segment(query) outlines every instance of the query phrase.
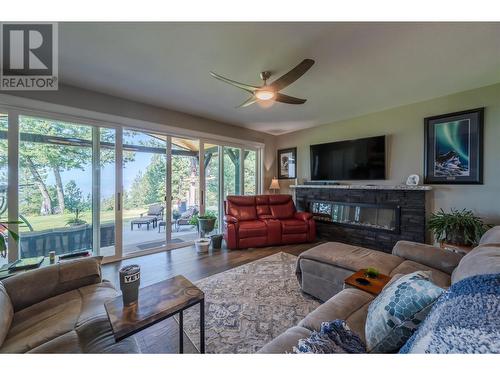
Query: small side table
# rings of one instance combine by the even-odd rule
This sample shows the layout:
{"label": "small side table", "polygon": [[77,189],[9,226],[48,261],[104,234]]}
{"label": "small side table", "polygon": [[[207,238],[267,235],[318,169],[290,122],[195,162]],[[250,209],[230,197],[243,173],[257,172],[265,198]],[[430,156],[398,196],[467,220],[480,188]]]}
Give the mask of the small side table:
{"label": "small side table", "polygon": [[[382,290],[386,284],[390,281],[391,277],[383,274],[379,274],[377,278],[368,278],[365,274],[366,269],[361,269],[350,276],[344,280],[344,288],[353,287],[367,292],[374,295],[378,295]],[[364,285],[355,280],[360,278],[366,280],[370,283],[366,285]]]}
{"label": "small side table", "polygon": [[133,230],[133,226],[136,225],[139,230],[142,226],[143,225],[147,225],[147,230],[149,231],[150,224],[153,224],[153,229],[155,226],[154,221],[153,219],[145,218],[138,218],[131,220],[130,224],[131,230],[132,232]]}
{"label": "small side table", "polygon": [[139,292],[138,302],[129,306],[123,306],[122,296],[115,297],[104,304],[113,332],[116,341],[119,341],[168,318],[179,313],[179,352],[183,354],[183,311],[199,303],[200,305],[200,353],[205,353],[205,323],[204,300],[204,293],[187,279],[180,275],[140,289]]}

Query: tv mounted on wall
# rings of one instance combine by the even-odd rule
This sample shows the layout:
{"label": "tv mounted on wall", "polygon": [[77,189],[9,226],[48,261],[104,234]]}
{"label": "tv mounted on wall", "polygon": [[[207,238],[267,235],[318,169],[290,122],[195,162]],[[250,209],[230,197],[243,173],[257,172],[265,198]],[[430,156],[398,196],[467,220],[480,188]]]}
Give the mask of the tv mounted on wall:
{"label": "tv mounted on wall", "polygon": [[367,138],[335,142],[322,144],[312,145],[310,147],[311,180],[316,181],[362,180],[381,180],[385,179],[386,171],[386,136],[378,136]]}

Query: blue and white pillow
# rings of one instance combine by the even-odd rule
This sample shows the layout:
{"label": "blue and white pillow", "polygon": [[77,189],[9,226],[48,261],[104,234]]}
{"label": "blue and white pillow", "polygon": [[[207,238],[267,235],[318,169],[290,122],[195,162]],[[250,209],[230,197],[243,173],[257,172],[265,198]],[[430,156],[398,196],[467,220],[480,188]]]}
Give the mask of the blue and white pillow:
{"label": "blue and white pillow", "polygon": [[445,290],[433,284],[430,280],[430,272],[418,271],[402,277],[390,284],[377,296],[369,306],[365,329],[366,343],[368,352],[381,353],[388,353],[395,352],[403,346],[424,319],[435,301]]}
{"label": "blue and white pillow", "polygon": [[314,331],[309,338],[300,339],[297,346],[292,349],[295,354],[339,354],[366,353],[366,346],[357,334],[350,329],[345,321],[337,319],[337,320],[321,323],[320,332]]}
{"label": "blue and white pillow", "polygon": [[442,354],[453,353],[466,354],[479,353],[483,354],[492,353],[500,354],[500,273],[495,274],[477,275],[462,280],[452,285],[438,300],[433,306],[428,316],[413,335],[401,349],[399,353],[423,353]]}

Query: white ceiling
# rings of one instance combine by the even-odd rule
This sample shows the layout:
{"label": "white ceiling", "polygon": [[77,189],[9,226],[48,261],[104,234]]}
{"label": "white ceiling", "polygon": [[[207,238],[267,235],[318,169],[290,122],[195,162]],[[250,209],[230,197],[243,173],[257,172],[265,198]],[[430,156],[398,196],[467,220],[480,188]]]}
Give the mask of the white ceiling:
{"label": "white ceiling", "polygon": [[[61,23],[59,31],[60,45],[60,79],[63,83],[205,117],[273,134],[279,134],[462,91],[500,82],[500,23],[192,23]],[[304,58],[316,59],[316,63],[303,77],[284,90],[286,94],[309,99],[304,105],[291,105],[276,103],[270,108],[262,108],[256,105],[240,109],[234,108],[247,98],[247,93],[209,77],[210,70],[235,80],[255,85],[260,84],[259,71],[270,70],[274,74],[271,81],[295,66]]]}

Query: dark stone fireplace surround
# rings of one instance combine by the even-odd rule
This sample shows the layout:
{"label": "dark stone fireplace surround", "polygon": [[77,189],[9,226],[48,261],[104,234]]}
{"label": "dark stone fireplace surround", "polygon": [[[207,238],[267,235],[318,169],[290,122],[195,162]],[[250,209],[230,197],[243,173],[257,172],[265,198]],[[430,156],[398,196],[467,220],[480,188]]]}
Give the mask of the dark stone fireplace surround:
{"label": "dark stone fireplace surround", "polygon": [[341,242],[379,250],[390,253],[396,242],[400,240],[405,240],[425,243],[426,231],[426,194],[432,188],[425,186],[409,187],[405,186],[341,185],[291,185],[295,192],[295,201],[298,210],[311,212],[311,203],[317,202],[346,203],[385,207],[394,207],[399,217],[397,218],[398,230],[394,231],[382,230],[365,226],[348,225],[322,220],[316,220],[317,230],[317,236],[319,240]]}

